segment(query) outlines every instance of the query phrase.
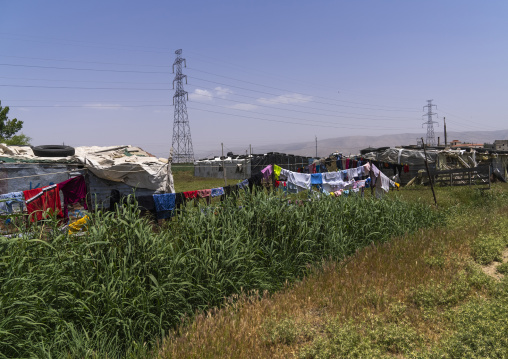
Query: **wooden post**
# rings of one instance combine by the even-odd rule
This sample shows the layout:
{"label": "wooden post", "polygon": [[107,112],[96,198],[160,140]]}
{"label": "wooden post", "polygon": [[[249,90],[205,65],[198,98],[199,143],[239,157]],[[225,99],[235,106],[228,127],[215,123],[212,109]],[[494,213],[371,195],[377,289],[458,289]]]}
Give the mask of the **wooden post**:
{"label": "wooden post", "polygon": [[223,143],[221,143],[222,149],[222,162],[223,170],[223,174],[225,185],[226,187],[227,185],[227,178],[225,164],[224,158]]}
{"label": "wooden post", "polygon": [[447,145],[447,135],[446,124],[445,117],[443,118],[444,124],[444,134],[445,148]]}
{"label": "wooden post", "polygon": [[488,178],[489,190],[491,189],[491,168],[489,164]]}
{"label": "wooden post", "polygon": [[434,199],[436,207],[438,206],[437,201],[434,190],[433,183],[430,173],[428,165],[428,162],[426,152],[425,144],[423,140],[423,138],[421,138],[423,145],[425,159],[425,163],[428,176],[430,184]]}
{"label": "wooden post", "polygon": [[272,181],[272,190],[275,194],[276,189],[275,184],[276,179],[275,178],[275,159],[276,157],[273,153],[272,155],[273,157],[271,162],[272,166],[271,183]]}

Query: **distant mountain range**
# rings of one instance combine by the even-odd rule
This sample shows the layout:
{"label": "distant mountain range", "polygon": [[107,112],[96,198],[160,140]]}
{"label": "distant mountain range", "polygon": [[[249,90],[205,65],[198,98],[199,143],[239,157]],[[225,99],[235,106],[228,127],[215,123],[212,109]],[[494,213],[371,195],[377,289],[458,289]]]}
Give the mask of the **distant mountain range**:
{"label": "distant mountain range", "polygon": [[[408,145],[416,145],[417,139],[422,137],[426,138],[426,133],[404,133],[402,134],[397,134],[374,136],[354,136],[340,137],[325,139],[318,139],[318,156],[326,156],[333,152],[337,151],[346,154],[355,154],[360,152],[360,150],[369,147],[378,147]],[[448,132],[448,142],[455,140],[471,143],[491,143],[495,140],[501,140],[508,139],[508,129],[497,131],[478,131],[456,132]],[[308,142],[290,143],[285,144],[275,143],[271,145],[258,146],[253,148],[253,152],[259,154],[269,152],[278,152],[299,155],[315,156],[315,141]],[[231,148],[235,154],[243,154],[246,148]],[[436,134],[436,143],[438,135],[440,137],[440,143],[444,145],[444,138],[442,134]]]}

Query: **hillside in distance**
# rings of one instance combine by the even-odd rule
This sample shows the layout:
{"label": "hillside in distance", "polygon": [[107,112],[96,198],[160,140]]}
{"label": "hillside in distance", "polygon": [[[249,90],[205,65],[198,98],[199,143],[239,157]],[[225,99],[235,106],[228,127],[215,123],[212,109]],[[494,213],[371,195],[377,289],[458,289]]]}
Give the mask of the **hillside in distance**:
{"label": "hillside in distance", "polygon": [[[403,145],[415,145],[418,139],[427,135],[423,133],[408,133],[373,136],[348,136],[323,139],[318,139],[318,157],[326,156],[336,151],[346,154],[357,154],[360,150],[370,146],[375,148],[389,146],[391,147]],[[289,143],[285,144],[281,143],[276,143],[269,145],[256,146],[253,144],[253,153],[259,154],[270,152],[278,152],[299,155],[315,156],[315,141],[309,141],[307,142]],[[460,132],[452,131],[448,132],[448,142],[455,140],[471,143],[491,143],[495,140],[501,140],[508,139],[508,129],[496,131],[470,131]],[[245,148],[236,148],[231,148],[235,154],[240,154],[245,153]],[[442,144],[444,144],[444,135],[440,132],[436,132],[436,143],[438,135]]]}

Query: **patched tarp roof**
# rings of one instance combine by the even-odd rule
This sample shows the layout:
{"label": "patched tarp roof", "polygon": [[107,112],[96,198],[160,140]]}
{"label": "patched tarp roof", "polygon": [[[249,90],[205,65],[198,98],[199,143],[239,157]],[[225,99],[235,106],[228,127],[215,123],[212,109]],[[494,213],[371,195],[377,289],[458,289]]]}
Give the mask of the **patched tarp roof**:
{"label": "patched tarp roof", "polygon": [[[370,160],[377,161],[385,162],[395,164],[422,165],[425,164],[425,156],[423,150],[413,150],[397,148],[389,148],[381,152],[371,152],[363,155],[363,157]],[[427,150],[427,159],[429,163],[435,163],[437,159],[437,155],[439,151],[433,150]]]}
{"label": "patched tarp roof", "polygon": [[167,159],[158,159],[140,148],[126,145],[120,146],[87,146],[75,147],[75,155],[66,157],[36,157],[29,146],[8,146],[0,143],[0,162],[17,163],[81,163],[98,177],[112,181],[125,183],[130,186],[164,192],[174,192],[170,164]]}

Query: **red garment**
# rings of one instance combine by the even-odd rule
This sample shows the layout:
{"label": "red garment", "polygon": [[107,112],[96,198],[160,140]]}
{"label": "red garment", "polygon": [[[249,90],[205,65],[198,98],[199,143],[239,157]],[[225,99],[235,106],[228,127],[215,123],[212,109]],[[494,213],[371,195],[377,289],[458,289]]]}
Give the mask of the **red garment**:
{"label": "red garment", "polygon": [[197,192],[199,191],[186,191],[188,192],[183,192],[185,198],[188,199],[192,199],[197,197]]}
{"label": "red garment", "polygon": [[404,170],[403,168],[404,173],[408,173],[409,171],[409,167],[406,163],[406,165],[404,165]]}
{"label": "red garment", "polygon": [[63,216],[61,209],[60,197],[58,185],[54,184],[49,186],[24,191],[25,201],[28,213],[32,222],[43,219],[43,212],[49,209],[51,214],[56,212],[58,218],[62,218]]}
{"label": "red garment", "polygon": [[346,169],[349,169],[350,168],[349,164],[350,166],[350,159],[348,159],[350,158],[346,159]]}
{"label": "red garment", "polygon": [[277,181],[276,179],[275,184],[275,188],[278,188],[280,185],[280,181]]}
{"label": "red garment", "polygon": [[68,205],[80,202],[82,203],[85,210],[88,209],[86,201],[86,197],[87,193],[86,184],[85,180],[83,176],[78,176],[65,181],[58,184],[59,191],[62,191],[64,198],[64,209],[63,213],[66,220],[68,217]]}

